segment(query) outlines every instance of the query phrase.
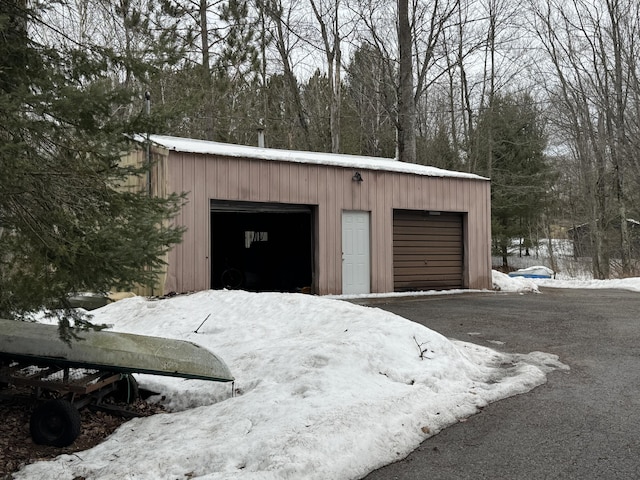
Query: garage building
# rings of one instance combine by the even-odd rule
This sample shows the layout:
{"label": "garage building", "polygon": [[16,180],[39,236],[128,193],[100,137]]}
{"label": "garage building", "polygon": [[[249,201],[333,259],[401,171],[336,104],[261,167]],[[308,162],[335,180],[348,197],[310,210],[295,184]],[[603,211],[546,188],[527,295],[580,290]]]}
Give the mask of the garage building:
{"label": "garage building", "polygon": [[167,270],[153,293],[158,294],[225,288],[239,288],[257,291],[300,291],[318,294],[363,294],[402,291],[491,288],[490,237],[490,181],[479,176],[380,158],[284,150],[234,145],[168,136],[152,135],[124,159],[131,164],[143,163],[151,159],[153,167],[146,181],[153,195],[164,195],[168,192],[187,192],[187,201],[175,221],[187,228],[182,242],[169,253]]}

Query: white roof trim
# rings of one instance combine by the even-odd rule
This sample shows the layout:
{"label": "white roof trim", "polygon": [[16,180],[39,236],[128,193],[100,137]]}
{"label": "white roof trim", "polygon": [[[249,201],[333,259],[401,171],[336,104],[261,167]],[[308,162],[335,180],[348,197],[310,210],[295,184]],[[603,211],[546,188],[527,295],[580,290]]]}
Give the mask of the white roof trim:
{"label": "white roof trim", "polygon": [[[188,153],[207,154],[224,156],[299,163],[335,166],[358,169],[386,171],[437,177],[451,177],[484,180],[489,179],[473,174],[446,170],[434,167],[402,162],[394,159],[315,152],[308,152],[247,146],[161,135],[150,135],[149,138],[152,143],[170,150]],[[139,135],[134,138],[141,142],[147,141],[144,136]]]}

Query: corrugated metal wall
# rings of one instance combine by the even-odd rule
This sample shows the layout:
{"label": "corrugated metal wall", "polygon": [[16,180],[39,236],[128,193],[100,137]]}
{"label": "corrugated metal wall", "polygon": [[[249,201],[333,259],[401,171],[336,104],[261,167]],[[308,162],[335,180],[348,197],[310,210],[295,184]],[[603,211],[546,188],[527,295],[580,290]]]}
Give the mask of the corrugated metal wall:
{"label": "corrugated metal wall", "polygon": [[314,292],[320,294],[340,294],[342,289],[341,214],[343,210],[371,211],[371,292],[391,292],[394,288],[393,253],[393,209],[429,210],[466,213],[465,238],[465,287],[474,289],[491,288],[490,241],[490,182],[483,180],[448,177],[432,177],[382,171],[360,170],[363,182],[352,181],[355,169],[339,167],[254,159],[232,158],[158,150],[153,158],[169,157],[156,165],[153,178],[160,182],[160,190],[188,192],[188,202],[176,220],[187,228],[183,241],[169,255],[169,264],[164,291],[186,292],[210,288],[210,199],[262,202],[274,202],[313,205],[316,217],[315,245],[316,249]]}
{"label": "corrugated metal wall", "polygon": [[[139,148],[122,157],[121,162],[123,166],[132,166],[137,167],[146,164],[150,159],[152,163],[152,167],[149,171],[148,176],[130,176],[122,188],[138,191],[148,191],[151,186],[150,194],[156,196],[166,196],[168,192],[166,179],[167,163],[168,159],[167,152],[163,150],[157,150],[150,152],[151,158],[147,159],[147,151],[143,148]],[[167,292],[164,287],[167,283],[167,275],[170,273],[168,269],[158,277],[156,285],[152,287],[140,286],[135,289],[135,294],[151,296],[156,295],[161,295]],[[168,263],[168,255],[165,255],[164,261]],[[171,282],[175,283],[175,277]]]}

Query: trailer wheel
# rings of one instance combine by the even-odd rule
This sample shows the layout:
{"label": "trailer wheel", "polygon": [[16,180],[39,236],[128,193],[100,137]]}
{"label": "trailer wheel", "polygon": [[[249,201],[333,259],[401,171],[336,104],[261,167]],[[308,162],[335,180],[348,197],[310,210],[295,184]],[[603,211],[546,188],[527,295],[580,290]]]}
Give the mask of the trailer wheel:
{"label": "trailer wheel", "polygon": [[244,275],[240,269],[234,268],[228,268],[222,273],[221,277],[221,281],[224,288],[229,289],[239,289],[242,285],[244,281]]}
{"label": "trailer wheel", "polygon": [[121,379],[116,382],[116,389],[112,395],[113,400],[117,403],[133,404],[139,397],[139,387],[135,378],[130,374],[126,374]]}
{"label": "trailer wheel", "polygon": [[80,414],[76,408],[68,401],[63,399],[54,399],[46,402],[38,406],[31,415],[30,422],[30,430],[33,441],[37,444],[48,445],[58,447],[64,447],[72,444],[79,435],[81,427],[81,419]]}

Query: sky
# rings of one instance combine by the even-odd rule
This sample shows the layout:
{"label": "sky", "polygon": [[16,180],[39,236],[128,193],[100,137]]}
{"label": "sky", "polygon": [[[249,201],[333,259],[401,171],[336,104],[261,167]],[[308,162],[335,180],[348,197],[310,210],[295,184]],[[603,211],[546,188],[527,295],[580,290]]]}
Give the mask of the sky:
{"label": "sky", "polygon": [[[427,438],[477,412],[486,404],[529,391],[545,382],[550,371],[569,369],[557,356],[542,352],[503,353],[486,347],[446,338],[437,332],[381,309],[353,304],[340,297],[329,298],[300,294],[264,293],[218,290],[155,300],[138,297],[125,299],[93,311],[95,322],[108,324],[112,330],[192,341],[213,351],[226,362],[235,378],[235,384],[146,375],[136,375],[141,386],[163,394],[151,399],[163,403],[170,412],[128,421],[102,443],[89,450],[28,465],[14,476],[18,479],[197,479],[207,480],[302,479],[359,479],[377,468],[406,456]],[[536,294],[539,285],[567,288],[623,288],[640,291],[640,278],[605,282],[577,282],[515,278],[493,271],[494,286],[504,292]]]}

